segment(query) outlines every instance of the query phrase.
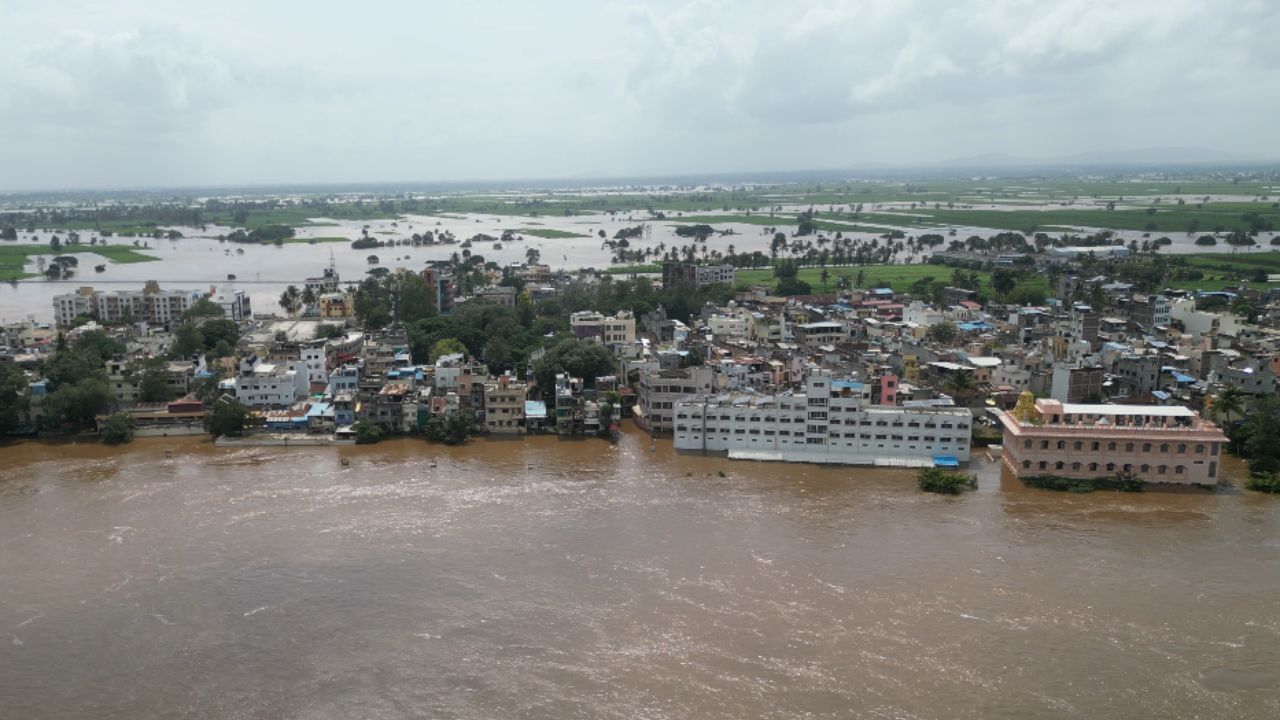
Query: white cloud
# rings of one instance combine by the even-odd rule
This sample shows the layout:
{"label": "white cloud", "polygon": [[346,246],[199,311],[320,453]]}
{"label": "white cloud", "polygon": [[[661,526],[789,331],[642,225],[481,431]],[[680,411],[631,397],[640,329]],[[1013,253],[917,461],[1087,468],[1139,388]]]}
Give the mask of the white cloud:
{"label": "white cloud", "polygon": [[1280,3],[1198,0],[979,0],[745,1],[703,0],[606,4],[582,1],[439,6],[405,2],[354,13],[348,4],[315,1],[305,7],[238,2],[188,7],[154,1],[132,3],[15,4],[5,11],[11,40],[0,60],[0,186],[433,179],[509,176],[612,175],[845,166],[868,161],[926,162],[990,152],[1049,156],[1130,146],[1193,145],[1280,157],[1280,144],[1257,118],[1277,115],[1280,57],[1268,30],[1280,25]]}

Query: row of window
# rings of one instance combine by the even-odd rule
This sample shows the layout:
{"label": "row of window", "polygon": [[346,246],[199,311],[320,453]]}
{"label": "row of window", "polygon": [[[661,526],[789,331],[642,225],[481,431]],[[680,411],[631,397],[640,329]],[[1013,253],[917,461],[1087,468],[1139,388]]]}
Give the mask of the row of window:
{"label": "row of window", "polygon": [[[873,435],[867,434],[830,432],[829,437],[834,438],[843,438],[865,442],[890,440],[895,442],[926,443],[940,442],[945,445],[955,442],[959,447],[964,447],[969,439],[959,437],[955,438],[911,435],[911,436],[880,434]],[[761,431],[756,429],[747,430],[741,429],[734,429],[732,435],[740,436],[744,435],[772,437],[777,436],[790,437],[793,433],[788,430],[780,430],[776,432],[772,430]],[[820,436],[828,434],[820,429],[810,427],[806,432],[797,431],[793,434],[798,436],[807,435],[816,435]],[[714,428],[707,431],[706,436],[711,440],[717,434],[727,437],[732,433],[727,429],[722,429],[717,432]],[[675,431],[681,433],[690,432],[690,427],[683,425],[676,425]],[[702,433],[695,428],[692,432],[693,438],[701,437]]]}
{"label": "row of window", "polygon": [[[1153,466],[1147,464],[1135,465],[1127,463],[1120,466],[1124,472],[1139,471],[1143,473],[1151,473]],[[1107,472],[1115,472],[1117,468],[1117,463],[1107,463],[1103,465],[1096,462],[1087,463],[1088,472],[1098,472],[1103,466]],[[1162,464],[1155,466],[1156,474],[1168,474],[1169,466]],[[1082,471],[1087,466],[1079,462],[1074,462],[1069,465],[1072,471]],[[1186,467],[1180,464],[1173,467],[1174,473],[1178,475],[1185,474]],[[1053,465],[1053,469],[1060,470],[1066,469],[1067,464],[1062,461],[1058,461]],[[1049,463],[1041,460],[1038,464],[1038,470],[1049,470]],[[1032,469],[1033,463],[1029,460],[1024,460],[1022,464],[1023,469]]]}
{"label": "row of window", "polygon": [[[863,427],[879,427],[910,428],[941,429],[948,430],[955,429],[965,431],[969,430],[969,425],[965,423],[954,423],[948,422],[938,423],[930,421],[924,423],[914,420],[906,422],[899,420],[891,421],[881,420],[873,421],[865,419],[859,421],[851,419],[842,421],[838,419],[832,419],[831,424],[859,425]],[[753,415],[749,416],[709,415],[704,418],[708,421],[718,420],[722,421],[751,422],[771,422],[792,423],[793,419],[785,415],[780,418],[771,415],[765,416]],[[827,413],[819,411],[808,412],[808,419],[827,419]],[[690,414],[681,412],[676,415],[677,420],[689,420]],[[800,418],[796,418],[793,422],[799,422]]]}
{"label": "row of window", "polygon": [[[1140,443],[1128,442],[1123,444],[1112,441],[1105,444],[1107,451],[1116,452],[1123,446],[1123,452],[1130,453],[1137,452],[1140,445],[1142,452],[1151,452],[1157,447],[1154,443],[1148,442]],[[1101,451],[1104,443],[1097,441],[1083,441],[1077,440],[1070,444],[1074,451],[1084,451],[1087,445],[1090,451]],[[1169,453],[1171,449],[1176,449],[1177,454],[1187,454],[1188,444],[1184,443],[1173,444],[1161,442],[1158,446],[1158,453]],[[1068,446],[1067,440],[1058,440],[1054,445],[1056,450],[1066,450]],[[1202,444],[1195,444],[1194,449],[1194,454],[1205,454],[1206,445]],[[1040,450],[1050,449],[1050,440],[1040,440]],[[1025,439],[1023,445],[1024,449],[1032,449],[1034,440]],[[1210,447],[1213,455],[1218,455],[1218,443],[1212,443]]]}
{"label": "row of window", "polygon": [[[944,442],[940,445],[908,446],[904,447],[900,444],[893,444],[887,449],[885,443],[876,443],[875,448],[882,449],[905,450],[909,452],[949,452],[964,453],[967,445],[959,444],[953,449]],[[780,438],[775,442],[779,445],[788,444],[812,444],[816,445],[827,444],[831,447],[840,447],[839,438],[833,437],[829,443],[825,437],[812,437],[802,438],[797,435],[796,439]],[[700,440],[698,433],[690,436],[680,434],[676,436],[678,441],[682,441],[688,438],[696,442]],[[734,437],[733,443],[745,443],[748,439],[744,437]],[[864,440],[860,449],[865,450],[870,448],[871,444]],[[855,448],[855,441],[846,441],[844,447]],[[749,438],[751,443],[759,443],[761,438],[755,437]],[[719,439],[723,443],[727,443],[729,439]],[[715,439],[707,438],[714,443]],[[766,444],[772,441],[766,440]]]}

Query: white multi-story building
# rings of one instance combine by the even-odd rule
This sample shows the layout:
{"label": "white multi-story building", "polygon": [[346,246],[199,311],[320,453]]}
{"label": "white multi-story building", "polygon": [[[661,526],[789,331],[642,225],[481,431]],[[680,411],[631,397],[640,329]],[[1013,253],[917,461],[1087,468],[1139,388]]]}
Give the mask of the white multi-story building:
{"label": "white multi-story building", "polygon": [[677,369],[641,372],[637,404],[633,410],[636,423],[647,431],[665,433],[674,429],[674,408],[677,401],[688,396],[711,393],[715,386],[715,372],[713,367],[703,365]]}
{"label": "white multi-story building", "polygon": [[252,318],[250,299],[243,290],[224,289],[211,294],[209,300],[223,309],[225,319],[237,322],[246,321]]}
{"label": "white multi-story building", "polygon": [[323,341],[317,341],[314,345],[302,346],[299,351],[301,360],[308,368],[309,379],[311,382],[328,383],[328,372],[326,348]]}
{"label": "white multi-story building", "polygon": [[310,387],[309,373],[306,363],[299,361],[287,363],[262,363],[255,354],[241,359],[239,373],[234,382],[236,399],[243,404],[252,407],[286,407],[308,396]]}
{"label": "white multi-story building", "polygon": [[199,291],[173,290],[161,290],[156,281],[147,281],[142,291],[121,291],[109,293],[95,290],[91,287],[81,287],[76,292],[55,296],[53,302],[56,324],[61,327],[70,327],[78,315],[93,315],[103,324],[130,321],[143,321],[155,324],[166,325],[180,321],[183,312],[203,296]]}
{"label": "white multi-story building", "polygon": [[675,403],[675,447],[680,450],[727,452],[731,458],[841,464],[906,466],[930,466],[939,460],[969,461],[972,415],[964,408],[925,406],[884,407],[871,405],[869,388],[860,382],[834,379],[828,370],[815,370],[806,375],[803,393],[772,395],[745,394],[703,395],[683,398]]}
{"label": "white multi-story building", "polygon": [[750,326],[749,315],[737,313],[727,314],[715,313],[708,320],[708,326],[714,338],[731,338],[744,337],[748,335]]}
{"label": "white multi-story building", "polygon": [[700,287],[704,285],[721,283],[733,285],[735,281],[735,268],[731,265],[716,265],[714,266],[698,266],[696,272],[696,285]]}
{"label": "white multi-story building", "polygon": [[592,311],[573,312],[570,317],[570,327],[575,336],[580,339],[594,338],[606,346],[614,346],[630,344],[635,341],[635,317],[630,311],[619,311],[616,316],[608,316]]}

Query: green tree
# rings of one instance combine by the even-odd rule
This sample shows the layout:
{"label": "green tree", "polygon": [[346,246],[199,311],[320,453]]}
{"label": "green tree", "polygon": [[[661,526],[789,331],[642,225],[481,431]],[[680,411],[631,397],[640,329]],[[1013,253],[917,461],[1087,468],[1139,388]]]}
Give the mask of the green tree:
{"label": "green tree", "polygon": [[295,314],[299,306],[301,294],[295,285],[289,285],[282,293],[279,300],[279,305],[291,316]]}
{"label": "green tree", "polygon": [[437,341],[432,345],[430,350],[429,361],[433,363],[442,356],[460,353],[466,355],[468,352],[467,346],[463,343],[455,338],[445,338]]}
{"label": "green tree", "polygon": [[1233,417],[1240,416],[1243,412],[1244,395],[1238,387],[1226,387],[1213,398],[1212,410],[1215,418],[1229,425]]}
{"label": "green tree", "polygon": [[512,367],[512,356],[505,339],[498,335],[494,335],[486,342],[482,356],[485,362],[493,373],[497,373]]}
{"label": "green tree", "polygon": [[206,431],[215,437],[224,436],[237,436],[243,433],[249,422],[250,410],[245,406],[233,398],[227,396],[217,400],[206,413],[204,423]]}
{"label": "green tree", "polygon": [[114,396],[106,383],[99,378],[89,378],[74,384],[64,384],[48,395],[45,401],[47,423],[55,427],[65,427],[75,429],[85,429],[95,427],[96,417],[109,409],[114,404]]}
{"label": "green tree", "polygon": [[1250,473],[1257,476],[1273,476],[1280,472],[1280,442],[1276,442],[1280,435],[1280,400],[1273,396],[1267,396],[1253,404],[1244,422],[1236,431],[1237,444],[1248,462]]}
{"label": "green tree", "polygon": [[135,427],[134,419],[126,413],[118,412],[111,415],[104,423],[101,433],[101,443],[112,445],[127,443],[133,439]]}
{"label": "green tree", "polygon": [[399,322],[410,323],[435,316],[437,312],[435,292],[429,287],[420,276],[414,273],[396,273],[386,281],[393,287],[397,298],[396,308]]}
{"label": "green tree", "polygon": [[927,331],[927,337],[934,342],[944,345],[950,345],[958,338],[959,334],[957,326],[953,323],[949,321],[943,321],[930,326]]}
{"label": "green tree", "polygon": [[594,386],[595,378],[615,374],[616,362],[613,353],[598,343],[570,338],[566,338],[553,345],[534,365],[534,375],[541,390],[548,399],[554,391],[556,373],[564,373],[572,377],[582,378],[586,385]]}
{"label": "green tree", "polygon": [[28,381],[26,375],[18,365],[8,360],[0,360],[0,436],[9,433],[18,427],[26,413],[28,405]]}
{"label": "green tree", "polygon": [[170,355],[175,358],[188,359],[203,351],[205,346],[203,331],[193,323],[187,322],[180,325],[174,332],[174,338],[170,348]]}
{"label": "green tree", "polygon": [[384,432],[381,427],[365,420],[361,420],[351,425],[355,435],[356,444],[360,445],[369,444],[374,444],[381,441],[384,437]]}
{"label": "green tree", "polygon": [[776,292],[779,296],[812,295],[812,287],[806,282],[794,277],[784,277],[777,282]]}
{"label": "green tree", "polygon": [[190,394],[198,400],[206,405],[211,405],[221,397],[223,393],[219,387],[221,378],[216,375],[207,375],[209,376],[198,377],[193,380],[189,389]]}
{"label": "green tree", "polygon": [[959,393],[965,392],[973,388],[973,379],[969,373],[961,370],[956,370],[948,372],[943,382],[944,388],[952,392]]}
{"label": "green tree", "polygon": [[917,474],[917,483],[919,488],[924,491],[942,494],[958,494],[966,489],[976,489],[977,485],[976,477],[947,471],[937,468],[922,468]]}
{"label": "green tree", "polygon": [[465,408],[457,411],[448,417],[434,416],[429,419],[422,429],[423,435],[428,441],[454,445],[465,443],[474,428],[476,420],[476,414],[471,409]]}
{"label": "green tree", "polygon": [[[240,328],[234,321],[223,319],[213,319],[206,321],[199,326],[202,347],[206,350],[210,350],[222,343],[234,348],[240,339]],[[227,355],[219,355],[220,358]],[[226,354],[231,355],[233,351]]]}
{"label": "green tree", "polygon": [[211,317],[220,318],[225,317],[225,312],[222,307],[207,298],[202,298],[190,306],[187,310],[182,313],[182,321],[188,321],[197,318]]}
{"label": "green tree", "polygon": [[150,358],[143,361],[135,370],[135,377],[138,387],[140,402],[151,403],[169,402],[174,399],[175,394],[168,382],[168,363],[160,358]]}
{"label": "green tree", "polygon": [[1005,297],[1017,287],[1018,281],[1017,274],[1004,268],[998,268],[992,273],[991,286],[997,293],[1001,297]]}

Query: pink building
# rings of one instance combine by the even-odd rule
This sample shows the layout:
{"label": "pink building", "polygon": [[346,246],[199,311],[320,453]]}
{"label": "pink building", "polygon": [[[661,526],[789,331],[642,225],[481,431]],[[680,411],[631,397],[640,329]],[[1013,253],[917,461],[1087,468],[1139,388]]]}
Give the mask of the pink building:
{"label": "pink building", "polygon": [[1002,413],[1003,434],[1003,459],[1016,476],[1051,475],[1072,478],[1096,478],[1126,472],[1152,483],[1217,484],[1219,475],[1220,446],[1228,440],[1218,427],[1186,407],[1063,403],[1052,399],[1033,400],[1026,392],[1014,411]]}
{"label": "pink building", "polygon": [[879,404],[883,406],[897,406],[898,378],[895,374],[887,374],[880,377],[880,399]]}

